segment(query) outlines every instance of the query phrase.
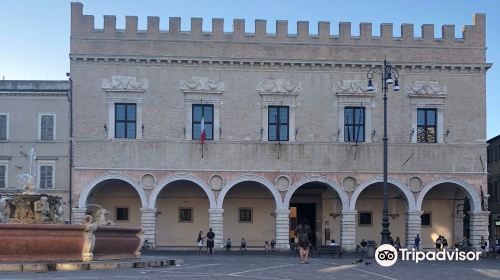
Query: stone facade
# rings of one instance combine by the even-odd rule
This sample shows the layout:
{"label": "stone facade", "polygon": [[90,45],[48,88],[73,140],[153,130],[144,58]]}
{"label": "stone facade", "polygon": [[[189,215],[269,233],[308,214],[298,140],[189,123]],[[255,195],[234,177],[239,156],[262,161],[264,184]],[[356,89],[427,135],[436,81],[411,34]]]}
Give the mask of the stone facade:
{"label": "stone facade", "polygon": [[[40,186],[42,166],[49,166],[51,170],[43,169],[47,172],[42,176],[52,182],[45,185],[47,188],[38,191],[52,195],[62,196],[65,203],[65,220],[69,219],[69,186],[70,182],[69,175],[69,109],[68,94],[70,86],[68,81],[59,81],[1,80],[0,85],[0,127],[2,132],[0,136],[0,165],[1,171],[0,194],[23,192],[17,176],[22,173],[30,173],[29,155],[32,148],[36,154],[36,161],[32,166],[32,174],[36,174],[37,186]],[[48,129],[43,133],[41,124],[43,116],[47,116],[51,119],[49,127],[43,126]]]}
{"label": "stone facade", "polygon": [[[297,22],[298,34],[288,34],[288,22],[277,21],[275,34],[268,34],[265,21],[255,21],[255,33],[245,33],[245,21],[235,19],[233,32],[224,31],[222,19],[213,19],[211,32],[203,32],[201,19],[191,19],[191,31],[181,31],[179,18],[169,18],[168,32],[160,30],[160,18],[148,16],[148,30],[137,31],[137,17],[126,17],[126,30],[117,30],[115,16],[105,16],[103,30],[95,30],[93,16],[84,15],[82,3],[72,3],[71,42],[71,74],[74,84],[74,205],[84,209],[90,199],[99,199],[98,191],[111,181],[137,193],[130,211],[140,211],[148,240],[154,244],[162,237],[162,246],[191,246],[198,230],[210,225],[216,234],[218,247],[229,237],[234,241],[241,236],[228,236],[227,232],[241,234],[232,227],[245,228],[245,224],[236,222],[236,213],[240,207],[253,209],[253,224],[262,223],[261,232],[250,232],[252,245],[261,246],[266,239],[275,238],[280,249],[288,247],[290,234],[290,207],[299,203],[316,204],[314,227],[321,244],[329,232],[347,249],[353,249],[362,237],[379,240],[378,225],[382,160],[383,103],[378,91],[368,93],[366,72],[387,58],[397,68],[402,91],[396,94],[389,92],[389,183],[393,193],[390,212],[394,229],[408,246],[416,234],[422,231],[419,222],[421,213],[432,213],[433,220],[446,222],[445,232],[438,231],[435,224],[429,225],[423,244],[430,248],[436,232],[455,238],[467,233],[455,229],[454,215],[460,201],[469,206],[462,215],[470,215],[470,238],[475,241],[483,232],[487,218],[481,204],[480,187],[486,185],[486,175],[480,160],[486,153],[485,74],[490,66],[485,59],[485,14],[475,14],[473,25],[466,25],[461,38],[455,38],[454,26],[443,26],[443,37],[435,38],[433,25],[422,25],[422,38],[413,37],[413,25],[403,24],[401,37],[393,37],[393,25],[381,24],[381,36],[372,36],[372,24],[361,23],[359,36],[351,36],[351,23],[340,23],[338,35],[330,35],[330,23],[319,22],[317,34],[309,34],[308,22]],[[213,139],[202,145],[192,137],[193,103],[213,105]],[[365,109],[365,142],[344,142],[344,108],[357,105]],[[115,104],[136,104],[134,139],[115,139]],[[437,109],[437,143],[417,143],[417,111],[421,108]],[[288,112],[287,142],[269,141],[268,106],[287,106]],[[375,218],[371,228],[360,225],[358,214],[368,212]],[[176,209],[191,209],[191,223],[184,223]],[[167,233],[181,228],[189,232],[182,241]],[[124,206],[111,199],[105,200],[103,194],[101,201],[110,207]],[[446,213],[440,209],[439,199],[446,199]],[[194,185],[196,190],[186,193]]]}

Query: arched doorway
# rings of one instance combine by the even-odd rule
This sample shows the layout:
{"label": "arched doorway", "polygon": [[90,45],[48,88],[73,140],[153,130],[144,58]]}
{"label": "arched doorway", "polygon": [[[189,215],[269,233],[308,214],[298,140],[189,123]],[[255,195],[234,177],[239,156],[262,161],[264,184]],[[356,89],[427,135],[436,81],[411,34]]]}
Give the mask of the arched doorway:
{"label": "arched doorway", "polygon": [[476,191],[465,182],[459,181],[452,181],[438,180],[427,185],[421,192],[417,201],[417,205],[423,212],[421,223],[421,236],[423,248],[434,248],[435,240],[441,235],[447,239],[450,248],[465,238],[471,238],[470,225],[470,211],[480,211],[480,200]]}
{"label": "arched doorway", "polygon": [[224,209],[223,218],[224,239],[222,241],[224,245],[228,238],[230,238],[235,247],[239,246],[241,239],[245,238],[248,247],[263,247],[266,240],[269,241],[276,238],[275,214],[276,206],[276,198],[274,193],[270,190],[270,186],[256,181],[233,181],[219,196],[219,207]]}
{"label": "arched doorway", "polygon": [[[382,218],[383,214],[384,202],[383,179],[378,177],[362,183],[357,188],[353,194],[350,205],[351,209],[357,211],[356,218],[356,236],[355,243],[359,244],[362,239],[375,241],[381,245]],[[415,209],[415,202],[413,194],[399,181],[389,177],[387,190],[388,194],[389,229],[391,233],[391,237],[395,242],[398,236],[403,247],[410,241],[406,239],[407,231],[407,212]]]}
{"label": "arched doorway", "polygon": [[86,196],[83,204],[80,208],[87,208],[87,211],[94,213],[100,206],[106,209],[112,214],[107,218],[113,221],[118,225],[124,226],[137,227],[141,227],[141,217],[140,210],[142,207],[141,197],[135,187],[125,180],[117,179],[106,179],[101,181],[91,188]]}
{"label": "arched doorway", "polygon": [[207,194],[206,190],[196,183],[192,181],[184,179],[169,181],[163,181],[158,184],[158,188],[153,193],[151,199],[153,202],[152,207],[156,207],[157,211],[156,224],[156,243],[158,247],[189,247],[196,246],[196,239],[200,230],[206,234],[209,227],[209,215],[208,210],[214,201],[207,196],[212,193]]}
{"label": "arched doorway", "polygon": [[334,239],[339,245],[341,242],[341,214],[348,201],[344,192],[340,190],[335,182],[328,183],[328,181],[319,181],[307,180],[294,185],[285,197],[285,206],[290,207],[290,230],[289,234],[291,242],[295,241],[294,231],[297,225],[304,217],[308,220],[314,233],[313,246],[328,244],[330,240]]}

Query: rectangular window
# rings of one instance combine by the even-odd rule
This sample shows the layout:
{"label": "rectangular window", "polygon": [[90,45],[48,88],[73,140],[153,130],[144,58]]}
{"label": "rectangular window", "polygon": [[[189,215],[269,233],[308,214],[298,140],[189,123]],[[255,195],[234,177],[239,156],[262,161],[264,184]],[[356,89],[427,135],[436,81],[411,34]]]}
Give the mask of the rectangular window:
{"label": "rectangular window", "polygon": [[437,127],[437,109],[417,109],[417,143],[436,143]]}
{"label": "rectangular window", "polygon": [[360,212],[359,215],[359,225],[372,225],[372,213],[370,212]]}
{"label": "rectangular window", "polygon": [[117,207],[116,210],[116,221],[129,221],[129,208],[127,207]]}
{"label": "rectangular window", "polygon": [[115,106],[115,138],[119,138],[134,139],[136,138],[136,104],[132,103],[116,103]]}
{"label": "rectangular window", "polygon": [[253,213],[252,208],[240,208],[238,209],[239,213],[238,218],[239,216],[238,222],[241,223],[251,223],[253,222],[252,211]]}
{"label": "rectangular window", "polygon": [[184,223],[193,222],[193,208],[179,208],[179,219],[178,219],[180,223]]}
{"label": "rectangular window", "polygon": [[53,115],[41,115],[40,118],[40,140],[43,141],[53,141],[54,139],[54,132],[55,116]]}
{"label": "rectangular window", "polygon": [[345,107],[344,112],[344,142],[365,142],[365,107]]}
{"label": "rectangular window", "polygon": [[289,137],[289,106],[268,106],[268,141],[288,141]]}
{"label": "rectangular window", "polygon": [[8,139],[8,118],[7,114],[0,114],[0,141],[4,141]]}
{"label": "rectangular window", "polygon": [[424,226],[431,226],[431,213],[425,213],[421,215],[421,225]]}
{"label": "rectangular window", "polygon": [[38,173],[39,179],[39,187],[42,189],[49,189],[53,188],[54,184],[54,166],[52,165],[40,165],[39,170],[39,175]]}
{"label": "rectangular window", "polygon": [[5,165],[0,165],[0,189],[6,188],[7,186],[7,181],[6,183],[7,177],[7,166]]}
{"label": "rectangular window", "polygon": [[202,131],[201,132],[201,127],[202,119],[204,119],[204,123],[206,140],[213,140],[213,122],[214,110],[212,104],[192,104],[192,140],[200,140]]}

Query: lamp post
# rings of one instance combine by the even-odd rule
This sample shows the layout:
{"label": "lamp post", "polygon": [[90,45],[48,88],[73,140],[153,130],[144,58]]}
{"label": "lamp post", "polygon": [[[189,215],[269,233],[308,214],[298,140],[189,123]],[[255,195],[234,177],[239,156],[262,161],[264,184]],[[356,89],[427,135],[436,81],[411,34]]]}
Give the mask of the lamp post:
{"label": "lamp post", "polygon": [[381,75],[382,86],[384,105],[384,124],[383,147],[383,175],[384,179],[383,186],[384,199],[382,223],[382,229],[381,234],[382,240],[381,244],[389,244],[390,242],[389,220],[388,209],[388,159],[388,147],[387,124],[387,93],[389,85],[393,84],[393,91],[399,91],[400,89],[398,80],[399,76],[399,73],[393,65],[385,59],[383,65],[372,66],[367,73],[368,83],[367,91],[372,92],[374,88],[372,80],[375,73]]}

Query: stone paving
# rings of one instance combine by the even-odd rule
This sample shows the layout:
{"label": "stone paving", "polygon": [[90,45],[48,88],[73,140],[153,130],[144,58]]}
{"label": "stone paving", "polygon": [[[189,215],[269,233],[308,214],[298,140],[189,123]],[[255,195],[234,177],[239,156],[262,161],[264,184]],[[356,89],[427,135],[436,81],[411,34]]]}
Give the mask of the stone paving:
{"label": "stone paving", "polygon": [[91,271],[32,273],[22,272],[5,272],[0,274],[0,279],[76,279],[80,280],[91,279],[201,279],[209,280],[214,279],[267,279],[271,280],[302,279],[418,279],[500,279],[500,259],[484,259],[474,262],[450,262],[438,263],[424,262],[418,264],[400,261],[390,268],[381,267],[373,260],[355,264],[351,264],[357,257],[349,254],[340,259],[328,257],[312,258],[309,264],[299,264],[298,258],[282,254],[272,254],[268,255],[252,253],[242,254],[238,252],[230,254],[217,254],[209,256],[205,255],[199,256],[194,253],[182,253],[168,254],[170,258],[183,259],[183,263],[174,267],[162,268],[126,269]]}

